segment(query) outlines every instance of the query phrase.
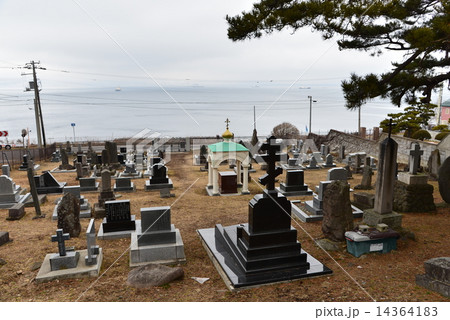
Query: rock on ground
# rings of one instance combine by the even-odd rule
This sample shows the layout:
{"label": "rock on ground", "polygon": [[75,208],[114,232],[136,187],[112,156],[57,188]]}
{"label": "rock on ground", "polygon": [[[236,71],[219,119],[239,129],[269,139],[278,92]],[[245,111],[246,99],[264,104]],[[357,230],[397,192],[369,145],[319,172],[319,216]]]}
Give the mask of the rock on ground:
{"label": "rock on ground", "polygon": [[58,224],[57,224],[59,229],[63,229],[63,233],[69,233],[71,237],[78,237],[81,231],[80,217],[80,206],[79,201],[76,196],[70,193],[66,193],[62,198],[57,208]]}
{"label": "rock on ground", "polygon": [[183,268],[179,267],[170,267],[162,265],[152,264],[148,264],[143,266],[136,268],[129,272],[127,282],[127,284],[136,288],[147,288],[155,286],[160,286],[168,283],[184,276],[184,272]]}
{"label": "rock on ground", "polygon": [[334,181],[328,185],[324,193],[323,202],[323,212],[322,231],[325,237],[333,241],[345,241],[345,232],[354,229],[353,217],[350,199],[350,185],[345,181]]}

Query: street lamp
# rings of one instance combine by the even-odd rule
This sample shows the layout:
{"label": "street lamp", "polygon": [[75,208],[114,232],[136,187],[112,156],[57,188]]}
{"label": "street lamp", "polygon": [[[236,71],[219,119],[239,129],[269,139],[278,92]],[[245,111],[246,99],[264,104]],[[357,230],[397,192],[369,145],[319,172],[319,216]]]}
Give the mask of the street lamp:
{"label": "street lamp", "polygon": [[313,102],[317,102],[317,100],[312,100],[312,96],[308,96],[308,97],[310,101],[310,109],[309,124],[309,130],[310,134],[312,132],[311,128],[312,114],[312,104]]}

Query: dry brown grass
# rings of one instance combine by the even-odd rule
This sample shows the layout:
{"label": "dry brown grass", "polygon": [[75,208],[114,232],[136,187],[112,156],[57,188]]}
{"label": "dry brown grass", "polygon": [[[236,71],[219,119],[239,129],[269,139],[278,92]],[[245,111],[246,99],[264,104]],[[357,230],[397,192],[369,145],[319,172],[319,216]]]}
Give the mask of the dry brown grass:
{"label": "dry brown grass", "polygon": [[[403,226],[416,234],[416,240],[398,241],[398,250],[385,254],[370,254],[357,258],[346,252],[329,252],[332,258],[316,246],[310,237],[321,238],[321,222],[305,223],[297,221],[292,224],[298,231],[298,238],[305,250],[332,269],[334,275],[280,284],[270,285],[233,293],[228,291],[201,244],[196,229],[211,228],[216,224],[231,225],[248,221],[248,201],[261,190],[255,181],[251,182],[249,188],[253,195],[220,197],[208,197],[206,193],[207,173],[192,165],[192,154],[172,154],[172,161],[168,164],[170,177],[174,182],[176,198],[161,199],[158,192],[143,192],[144,179],[136,180],[137,193],[122,193],[122,199],[131,199],[132,213],[139,217],[140,207],[172,205],[172,222],[182,232],[187,262],[184,266],[185,278],[165,286],[148,289],[136,289],[125,285],[129,270],[129,239],[97,241],[104,251],[102,276],[97,279],[71,279],[38,284],[33,280],[38,271],[30,271],[33,264],[42,262],[46,254],[57,251],[56,243],[50,243],[50,236],[55,233],[56,222],[51,220],[51,215],[57,195],[48,196],[48,202],[42,206],[42,211],[47,215],[45,219],[32,220],[34,208],[27,208],[25,217],[19,221],[6,221],[7,210],[0,210],[0,230],[9,232],[14,241],[0,247],[0,256],[8,263],[0,268],[0,301],[115,301],[367,301],[371,300],[336,263],[340,265],[378,301],[449,301],[440,295],[417,286],[414,279],[416,274],[424,273],[423,262],[433,257],[448,256],[449,241],[448,234],[450,208],[440,208],[434,213],[409,213],[404,215]],[[326,170],[305,172],[305,182],[312,188],[326,178]],[[83,231],[79,238],[70,239],[66,244],[81,249],[86,247],[85,234],[88,218],[81,221]],[[78,185],[74,173],[54,173],[58,181],[65,181],[70,185]],[[26,173],[14,170],[11,175],[16,183],[24,186],[28,185]],[[98,193],[84,193],[85,197],[93,204],[96,200]],[[202,285],[191,279],[191,277],[206,277],[211,279]],[[55,168],[55,163],[41,163],[41,171]],[[354,175],[354,179],[350,181],[352,187],[360,183],[361,175]],[[435,182],[431,182],[435,188],[435,202],[442,202]],[[263,173],[259,170],[251,176],[255,179]],[[100,220],[95,222],[98,229]]]}

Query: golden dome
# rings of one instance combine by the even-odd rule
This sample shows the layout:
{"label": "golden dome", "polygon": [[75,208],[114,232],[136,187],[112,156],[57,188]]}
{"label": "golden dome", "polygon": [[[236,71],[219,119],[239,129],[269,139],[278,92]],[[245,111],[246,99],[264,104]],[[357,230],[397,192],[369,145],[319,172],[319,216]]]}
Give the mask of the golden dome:
{"label": "golden dome", "polygon": [[222,135],[223,138],[226,139],[232,139],[233,137],[233,133],[231,133],[228,129],[228,127],[225,132]]}

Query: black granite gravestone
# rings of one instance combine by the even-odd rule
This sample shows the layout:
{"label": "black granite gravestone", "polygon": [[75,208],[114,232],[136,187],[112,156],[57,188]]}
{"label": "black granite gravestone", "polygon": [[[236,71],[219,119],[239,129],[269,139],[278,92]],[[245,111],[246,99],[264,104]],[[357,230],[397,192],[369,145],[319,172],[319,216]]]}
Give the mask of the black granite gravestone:
{"label": "black granite gravestone", "polygon": [[301,249],[301,245],[297,240],[297,230],[291,226],[291,204],[286,197],[278,193],[275,189],[275,179],[283,170],[279,167],[275,167],[275,162],[280,160],[281,155],[276,152],[280,150],[280,144],[276,143],[276,138],[272,136],[262,145],[261,150],[268,153],[261,156],[267,164],[267,173],[258,180],[267,187],[262,194],[257,194],[249,203],[249,223],[226,227],[219,224],[213,229],[203,229],[197,230],[206,247],[211,253],[220,266],[222,274],[226,274],[226,283],[230,282],[232,288],[246,287],[261,284],[277,282],[332,273],[332,271]]}
{"label": "black granite gravestone", "polygon": [[286,183],[280,183],[280,191],[285,195],[311,195],[312,191],[308,189],[308,186],[304,182],[304,170],[288,170],[286,173]]}
{"label": "black granite gravestone", "polygon": [[103,232],[111,232],[120,231],[135,230],[135,216],[130,214],[130,200],[116,200],[114,201],[106,201],[105,204],[106,217],[104,219],[102,224],[103,228]]}
{"label": "black granite gravestone", "polygon": [[109,150],[103,149],[101,155],[101,160],[100,162],[104,165],[109,165],[110,163],[110,157],[108,151]]}
{"label": "black granite gravestone", "polygon": [[167,169],[164,165],[164,164],[158,162],[151,166],[152,171],[152,177],[150,177],[150,184],[163,184],[168,183],[169,180],[167,176]]}
{"label": "black granite gravestone", "polygon": [[56,180],[50,172],[46,171],[42,175],[38,176],[34,176],[34,179],[38,195],[39,194],[60,193],[62,193],[63,189],[63,188],[66,184],[66,182],[61,182],[61,183]]}
{"label": "black granite gravestone", "polygon": [[162,159],[159,157],[151,157],[149,160],[150,166],[152,166],[156,164],[161,162]]}

